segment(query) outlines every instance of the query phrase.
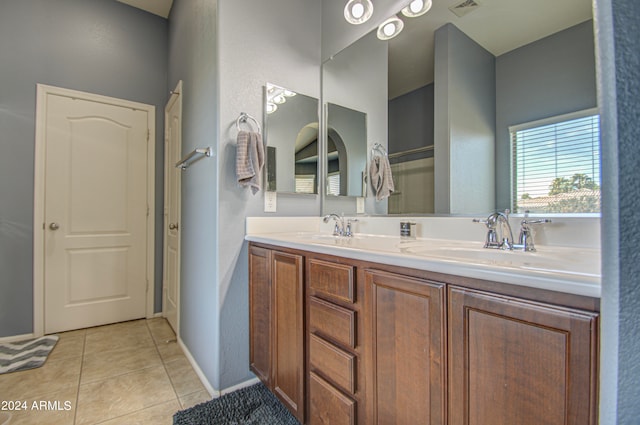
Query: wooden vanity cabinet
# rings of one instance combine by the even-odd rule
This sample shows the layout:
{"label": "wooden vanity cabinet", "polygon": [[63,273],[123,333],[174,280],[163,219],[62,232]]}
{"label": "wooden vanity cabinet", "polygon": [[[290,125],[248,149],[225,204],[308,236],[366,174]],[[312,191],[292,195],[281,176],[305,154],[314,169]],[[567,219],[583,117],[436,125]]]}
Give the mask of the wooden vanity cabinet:
{"label": "wooden vanity cabinet", "polygon": [[518,286],[416,270],[288,249],[249,244],[251,369],[279,398],[301,422],[313,425],[597,425],[598,357],[598,302],[594,299]]}
{"label": "wooden vanity cabinet", "polygon": [[595,425],[597,421],[597,314],[559,307],[452,286],[449,290],[448,318],[449,322],[449,425],[511,425],[515,424],[548,425]]}
{"label": "wooden vanity cabinet", "polygon": [[281,401],[300,422],[304,422],[305,403],[304,354],[304,302],[303,259],[301,255],[272,250],[251,245],[249,249],[250,301],[250,368],[261,380]]}
{"label": "wooden vanity cabinet", "polygon": [[446,405],[445,284],[376,270],[365,270],[365,279],[367,294],[371,300],[371,339],[373,391],[373,415],[372,424],[420,425],[444,425],[446,420]]}

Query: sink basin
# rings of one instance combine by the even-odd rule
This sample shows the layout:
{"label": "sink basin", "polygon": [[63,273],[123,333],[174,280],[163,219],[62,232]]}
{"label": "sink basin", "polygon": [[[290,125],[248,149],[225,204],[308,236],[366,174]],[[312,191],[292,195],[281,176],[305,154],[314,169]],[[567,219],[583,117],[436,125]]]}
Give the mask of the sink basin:
{"label": "sink basin", "polygon": [[483,264],[553,273],[565,273],[589,276],[600,276],[600,260],[597,253],[586,250],[546,247],[544,251],[530,252],[511,250],[488,249],[480,247],[456,246],[439,246],[432,244],[417,244],[401,247],[403,253],[454,261],[469,262],[477,264]]}

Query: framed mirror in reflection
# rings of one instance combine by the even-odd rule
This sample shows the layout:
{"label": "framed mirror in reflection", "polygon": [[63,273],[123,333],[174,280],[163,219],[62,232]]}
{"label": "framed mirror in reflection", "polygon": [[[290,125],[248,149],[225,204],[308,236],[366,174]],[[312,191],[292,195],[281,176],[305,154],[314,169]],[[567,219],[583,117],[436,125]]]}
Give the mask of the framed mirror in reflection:
{"label": "framed mirror in reflection", "polygon": [[362,191],[365,190],[364,175],[367,157],[366,150],[367,140],[366,113],[330,103],[327,106],[327,189],[326,194],[336,196],[365,196]]}
{"label": "framed mirror in reflection", "polygon": [[319,151],[318,140],[319,131],[318,108],[318,99],[267,82],[265,87],[264,122],[264,135],[267,147],[266,156],[266,190],[284,193],[311,194],[317,194],[319,185],[318,156]]}
{"label": "framed mirror in reflection", "polygon": [[[368,143],[378,142],[387,147],[396,190],[388,199],[381,201],[366,200],[367,212],[373,214],[380,210],[379,204],[386,203],[386,212],[398,214],[479,214],[512,207],[521,200],[514,195],[516,167],[510,128],[597,107],[594,43],[591,0],[567,0],[560,3],[555,0],[486,0],[467,9],[468,1],[437,1],[427,14],[413,19],[404,17],[404,30],[396,37],[388,41],[377,40],[373,31],[323,63],[323,102],[343,103],[335,99],[345,92],[351,104],[364,104],[368,119]],[[372,132],[371,122],[378,127]]]}

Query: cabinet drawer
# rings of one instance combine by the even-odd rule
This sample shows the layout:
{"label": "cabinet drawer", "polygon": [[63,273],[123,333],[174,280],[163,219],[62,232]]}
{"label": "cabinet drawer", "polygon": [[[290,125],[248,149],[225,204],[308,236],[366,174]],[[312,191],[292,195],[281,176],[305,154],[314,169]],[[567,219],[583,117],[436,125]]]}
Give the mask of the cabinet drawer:
{"label": "cabinet drawer", "polygon": [[308,277],[310,289],[314,290],[320,295],[346,302],[354,303],[355,299],[354,283],[354,270],[353,266],[338,264],[316,259],[309,259],[309,272]]}
{"label": "cabinet drawer", "polygon": [[310,397],[310,406],[309,425],[355,425],[356,413],[356,402],[343,394],[327,382],[312,372],[309,375],[310,381],[309,385]]}
{"label": "cabinet drawer", "polygon": [[355,356],[342,350],[330,343],[315,335],[311,335],[309,343],[310,363],[311,370],[320,373],[351,394],[355,393]]}
{"label": "cabinet drawer", "polygon": [[349,310],[319,299],[314,297],[310,297],[309,313],[310,315],[310,332],[322,335],[343,345],[350,348],[355,348],[356,343],[355,328],[355,312]]}

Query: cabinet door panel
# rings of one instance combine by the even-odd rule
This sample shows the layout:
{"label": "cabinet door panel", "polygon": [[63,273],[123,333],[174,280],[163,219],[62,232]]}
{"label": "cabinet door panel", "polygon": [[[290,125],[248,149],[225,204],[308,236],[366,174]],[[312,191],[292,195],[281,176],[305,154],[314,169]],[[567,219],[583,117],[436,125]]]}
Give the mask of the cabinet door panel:
{"label": "cabinet door panel", "polygon": [[374,423],[404,425],[423,424],[444,425],[445,388],[444,347],[444,285],[378,271],[366,271],[365,280],[372,293],[372,312],[375,401]]}
{"label": "cabinet door panel", "polygon": [[272,338],[271,319],[272,315],[270,265],[270,251],[260,247],[249,246],[249,258],[250,334],[250,368],[268,388],[271,384],[271,344]]}
{"label": "cabinet door panel", "polygon": [[449,288],[449,303],[450,421],[451,425],[506,425],[519,424],[552,425],[585,425],[595,423],[596,315],[552,307],[458,288]]}
{"label": "cabinet door panel", "polygon": [[272,254],[272,279],[274,304],[273,390],[280,399],[302,423],[304,416],[304,346],[303,301],[303,261],[302,256],[283,253],[275,251]]}

